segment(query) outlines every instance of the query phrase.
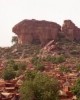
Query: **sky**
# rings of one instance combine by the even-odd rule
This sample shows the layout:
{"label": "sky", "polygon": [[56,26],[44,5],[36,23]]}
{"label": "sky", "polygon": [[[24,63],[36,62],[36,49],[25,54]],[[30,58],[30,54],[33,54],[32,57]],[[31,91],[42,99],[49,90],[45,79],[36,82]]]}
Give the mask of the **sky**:
{"label": "sky", "polygon": [[11,46],[12,44],[11,42],[12,36],[16,35],[12,32],[12,27],[19,22],[25,19],[31,19],[44,20],[56,22],[61,25],[62,25],[64,20],[67,19],[71,19],[79,28],[80,26],[80,0],[0,0],[0,47],[4,47]]}

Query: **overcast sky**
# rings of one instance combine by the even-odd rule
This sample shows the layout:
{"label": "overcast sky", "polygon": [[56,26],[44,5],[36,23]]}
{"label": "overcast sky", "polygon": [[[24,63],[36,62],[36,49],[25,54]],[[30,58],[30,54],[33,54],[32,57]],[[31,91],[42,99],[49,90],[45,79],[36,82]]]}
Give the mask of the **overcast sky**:
{"label": "overcast sky", "polygon": [[46,20],[50,21],[57,22],[57,23],[62,25],[63,21],[63,20],[67,19],[71,19],[79,28],[80,26],[80,0],[0,0],[0,46],[10,46],[11,44],[11,39],[14,34],[13,32],[12,34],[12,27],[20,21],[24,19],[31,19]]}

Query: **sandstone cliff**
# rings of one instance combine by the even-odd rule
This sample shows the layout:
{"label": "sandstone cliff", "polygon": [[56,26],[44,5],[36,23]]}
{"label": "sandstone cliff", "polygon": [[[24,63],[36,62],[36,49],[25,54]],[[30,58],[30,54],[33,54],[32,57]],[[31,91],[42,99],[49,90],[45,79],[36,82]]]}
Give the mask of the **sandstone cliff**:
{"label": "sandstone cliff", "polygon": [[58,34],[61,30],[60,24],[59,26],[57,23],[45,21],[31,20],[24,20],[14,26],[12,30],[13,32],[17,34],[18,38],[18,43],[20,44],[24,44],[28,43],[37,42],[41,43],[43,45],[50,41],[51,40],[57,40]]}
{"label": "sandstone cliff", "polygon": [[21,44],[25,44],[30,43],[28,44],[33,43],[41,43],[39,44],[44,45],[51,40],[56,40],[61,37],[59,36],[62,35],[63,35],[65,39],[72,41],[77,40],[75,41],[79,41],[80,39],[80,28],[79,28],[70,20],[65,20],[61,29],[61,26],[58,24],[53,22],[49,22],[44,20],[40,21],[32,19],[33,20],[24,20],[20,22],[13,27],[12,31],[17,34],[18,38],[18,43]]}

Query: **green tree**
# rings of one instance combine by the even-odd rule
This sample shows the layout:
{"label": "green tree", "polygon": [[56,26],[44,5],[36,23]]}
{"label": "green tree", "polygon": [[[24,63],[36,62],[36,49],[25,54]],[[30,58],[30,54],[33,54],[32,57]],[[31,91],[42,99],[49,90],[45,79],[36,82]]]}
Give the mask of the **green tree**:
{"label": "green tree", "polygon": [[63,55],[60,55],[56,57],[54,55],[53,57],[49,55],[50,56],[46,56],[48,57],[43,60],[47,61],[58,64],[59,63],[65,62],[66,59],[65,58]]}
{"label": "green tree", "polygon": [[60,70],[59,68],[60,72],[64,72],[67,73],[72,71],[68,68],[69,67],[64,66],[60,66]]}
{"label": "green tree", "polygon": [[58,84],[57,80],[53,78],[53,79],[47,76],[48,75],[43,75],[42,73],[38,72],[34,75],[33,74],[33,78],[29,79],[31,78],[25,80],[23,83],[22,87],[20,88],[20,92],[21,96],[20,100],[59,100],[58,97],[59,84]]}
{"label": "green tree", "polygon": [[17,44],[18,44],[18,37],[17,36],[13,36],[12,39],[12,43]]}
{"label": "green tree", "polygon": [[27,65],[26,62],[18,62],[20,63],[16,63],[16,64],[20,70],[26,70]]}
{"label": "green tree", "polygon": [[33,57],[31,61],[33,65],[34,64],[35,65],[35,69],[42,71],[45,69],[43,62],[43,60],[41,58],[37,57]]}
{"label": "green tree", "polygon": [[18,63],[16,63],[13,59],[9,59],[11,60],[8,60],[6,67],[12,67],[16,72],[19,68],[17,67],[19,67]]}
{"label": "green tree", "polygon": [[14,78],[15,78],[16,74],[14,70],[10,67],[9,67],[5,68],[5,70],[3,72],[3,79],[6,80],[10,80]]}
{"label": "green tree", "polygon": [[77,96],[78,100],[80,100],[80,78],[76,81],[75,85],[71,88],[72,93]]}
{"label": "green tree", "polygon": [[80,64],[77,64],[76,67],[77,71],[80,71]]}

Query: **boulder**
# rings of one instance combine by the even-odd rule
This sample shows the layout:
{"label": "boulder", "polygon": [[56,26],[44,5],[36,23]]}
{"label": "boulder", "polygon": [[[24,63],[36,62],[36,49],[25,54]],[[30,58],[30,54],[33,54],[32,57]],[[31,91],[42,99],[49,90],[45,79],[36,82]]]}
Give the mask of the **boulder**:
{"label": "boulder", "polygon": [[39,43],[43,45],[44,45],[51,40],[57,40],[59,32],[61,32],[61,26],[56,23],[52,22],[50,22],[42,20],[42,21],[35,20],[31,19],[33,20],[24,20],[15,25],[12,30],[18,37],[18,43],[21,44],[25,44],[30,43],[28,44],[33,43]]}
{"label": "boulder", "polygon": [[[50,52],[56,49],[57,45],[58,44],[53,41],[55,40],[52,40],[50,41],[42,48],[37,56],[41,58],[46,58],[49,54],[50,56]],[[52,54],[51,53],[51,55],[52,55]]]}

